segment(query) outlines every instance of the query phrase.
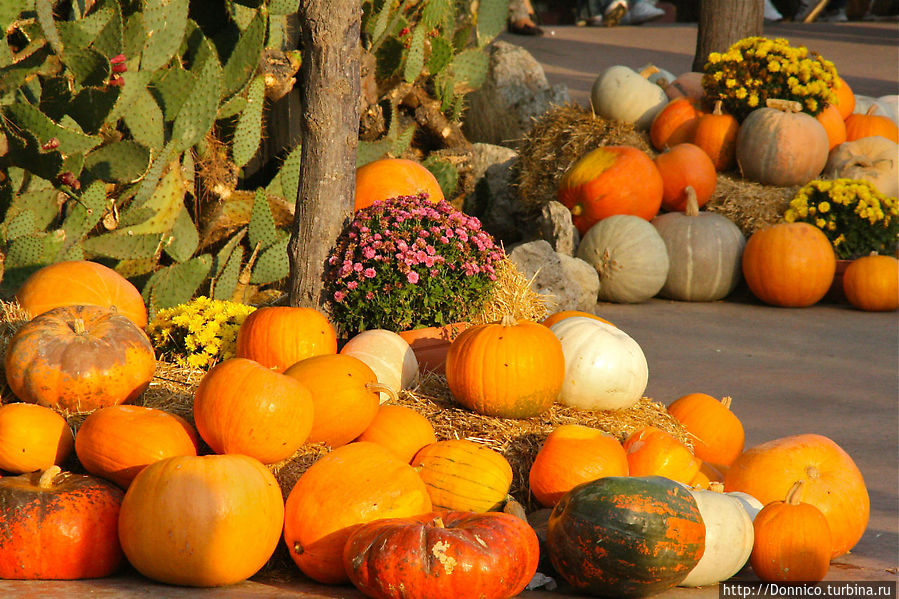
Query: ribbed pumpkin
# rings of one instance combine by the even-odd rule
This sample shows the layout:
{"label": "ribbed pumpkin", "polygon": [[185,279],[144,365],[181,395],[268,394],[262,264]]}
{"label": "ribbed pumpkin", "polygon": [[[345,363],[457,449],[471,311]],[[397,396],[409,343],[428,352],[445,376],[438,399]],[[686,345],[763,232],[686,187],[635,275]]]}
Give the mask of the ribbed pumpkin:
{"label": "ribbed pumpkin", "polygon": [[[699,147],[709,156],[717,171],[721,172],[730,170],[734,164],[736,156],[736,146],[740,125],[734,116],[723,112],[720,101],[715,104],[713,111],[699,115],[692,131],[692,135],[684,141],[692,143]],[[675,139],[668,142],[673,144]]]}
{"label": "ribbed pumpkin", "polygon": [[385,599],[502,599],[518,595],[530,581],[537,570],[539,547],[537,535],[527,522],[514,516],[500,512],[481,513],[449,512],[441,515],[433,514],[425,518],[403,518],[383,519],[361,525],[348,539],[343,554],[345,568],[353,584],[367,596]]}
{"label": "ribbed pumpkin", "polygon": [[686,97],[678,97],[670,101],[655,117],[650,128],[650,139],[654,148],[661,151],[670,146],[668,137],[684,123],[701,115],[696,101]]}
{"label": "ribbed pumpkin", "polygon": [[620,442],[610,435],[596,428],[575,424],[557,426],[547,437],[537,453],[529,470],[529,488],[540,504],[546,507],[552,507],[569,491],[577,485],[606,476],[627,476],[629,472],[626,455]]}
{"label": "ribbed pumpkin", "polygon": [[53,464],[62,465],[71,454],[74,444],[73,434],[65,419],[57,412],[47,407],[25,403],[9,403],[0,406],[0,470],[17,474],[49,469]]}
{"label": "ribbed pumpkin", "polygon": [[877,106],[872,104],[865,113],[854,113],[849,115],[845,120],[846,132],[846,141],[854,141],[863,138],[873,136],[881,136],[899,144],[899,125],[887,116],[876,114]]}
{"label": "ribbed pumpkin", "polygon": [[481,414],[506,418],[529,418],[546,412],[559,396],[564,376],[564,359],[561,344],[548,328],[532,321],[519,321],[507,315],[498,323],[479,325],[465,330],[454,340],[447,353],[446,372],[447,383],[455,400],[469,409]]}
{"label": "ribbed pumpkin", "polygon": [[573,587],[593,595],[616,597],[640,597],[670,588],[680,583],[697,564],[704,553],[706,531],[695,499],[686,487],[663,477],[614,477],[610,476],[579,485],[566,494],[554,508],[548,520],[547,545],[552,563],[556,571]]}
{"label": "ribbed pumpkin", "polygon": [[843,78],[838,76],[837,78],[838,84],[833,89],[836,95],[836,99],[835,104],[841,117],[844,121],[854,112],[856,101],[853,91]]}
{"label": "ribbed pumpkin", "polygon": [[75,441],[75,451],[82,466],[90,473],[107,479],[126,489],[137,474],[148,465],[167,457],[197,455],[199,440],[195,429],[180,416],[163,410],[144,406],[118,405],[99,409],[91,413],[80,426]]}
{"label": "ribbed pumpkin", "polygon": [[558,200],[571,210],[573,223],[582,236],[596,223],[613,215],[627,214],[636,216],[648,221],[657,214],[661,205],[663,188],[662,178],[652,159],[643,151],[635,147],[623,145],[601,147],[588,152],[571,165],[560,181],[558,192]]}
{"label": "ribbed pumpkin", "polygon": [[465,511],[482,512],[499,509],[504,503],[511,486],[513,476],[510,464],[501,454],[484,445],[464,439],[448,439],[428,445],[418,451],[411,463],[425,484],[434,507],[454,511]]}
{"label": "ribbed pumpkin", "polygon": [[317,581],[328,584],[340,584],[349,581],[343,563],[343,550],[349,537],[359,525],[378,519],[411,517],[431,513],[432,505],[425,484],[412,467],[394,456],[390,451],[374,443],[360,441],[337,448],[320,458],[301,475],[287,497],[284,520],[284,539],[291,557],[304,574]]}
{"label": "ribbed pumpkin", "polygon": [[843,143],[831,150],[823,173],[828,177],[834,179],[842,178],[866,180],[874,185],[880,192],[892,197],[899,195],[899,144],[881,136],[871,136]]}
{"label": "ribbed pumpkin", "polygon": [[236,344],[236,356],[254,360],[266,367],[282,372],[295,363],[308,357],[325,354],[335,354],[337,350],[336,330],[321,312],[312,308],[277,306],[266,306],[258,309],[249,314],[242,324],[238,332]]}
{"label": "ribbed pumpkin", "polygon": [[846,125],[839,112],[838,108],[834,105],[827,105],[815,118],[824,128],[828,138],[828,151],[847,140],[846,129]]}
{"label": "ribbed pumpkin", "polygon": [[279,542],[284,516],[284,503],[279,485],[273,474],[258,460],[241,454],[169,457],[149,465],[134,478],[125,495],[119,519],[119,538],[128,561],[145,577],[169,584],[200,587],[224,586],[244,580],[255,574],[271,557]]}
{"label": "ribbed pumpkin", "polygon": [[717,173],[714,165],[704,150],[691,143],[681,143],[673,146],[656,156],[655,162],[663,180],[663,192],[662,207],[668,211],[684,211],[687,206],[689,193],[688,189],[692,190],[697,206],[701,207],[711,199],[717,184]]}
{"label": "ribbed pumpkin", "polygon": [[590,312],[588,312],[577,310],[563,310],[552,313],[539,322],[547,327],[550,327],[557,322],[566,318],[580,316],[595,319],[610,325],[614,326],[614,324],[603,318]]}
{"label": "ribbed pumpkin", "polygon": [[829,146],[828,136],[824,126],[809,114],[802,112],[800,103],[769,99],[766,107],[755,109],[748,115],[739,128],[736,143],[736,159],[741,173],[744,178],[767,185],[785,186],[804,185],[820,174],[827,161]]}
{"label": "ribbed pumpkin", "polygon": [[427,418],[411,408],[399,405],[382,404],[372,422],[356,440],[373,442],[386,448],[395,454],[401,461],[409,463],[421,448],[437,441],[433,426]]}
{"label": "ribbed pumpkin", "polygon": [[743,425],[730,408],[732,400],[729,396],[719,400],[710,395],[702,393],[691,393],[680,397],[668,406],[668,412],[678,420],[691,436],[694,454],[702,460],[720,465],[729,466],[743,451],[745,436]]}
{"label": "ribbed pumpkin", "polygon": [[730,467],[725,477],[725,490],[747,492],[764,504],[784,498],[795,481],[804,480],[802,496],[804,501],[820,509],[826,518],[833,536],[832,558],[845,554],[858,542],[865,530],[869,519],[870,500],[862,475],[850,456],[830,438],[816,434],[802,434],[772,440],[746,450]]}
{"label": "ribbed pumpkin", "polygon": [[630,476],[646,476],[653,475],[662,476],[688,485],[701,468],[701,461],[685,445],[668,433],[654,426],[646,426],[632,432],[622,444],[625,450]]}
{"label": "ribbed pumpkin", "polygon": [[615,215],[603,220],[588,231],[578,246],[577,257],[585,261],[596,269],[600,279],[599,300],[623,303],[637,303],[645,301],[657,294],[665,284],[669,268],[669,258],[665,244],[655,227],[645,220],[631,215]]}
{"label": "ribbed pumpkin", "polygon": [[[379,382],[387,385],[396,391],[413,387],[417,383],[419,376],[417,358],[409,343],[395,332],[383,329],[370,329],[359,333],[348,340],[339,353],[355,357],[366,363],[375,373]],[[381,404],[389,400],[389,394],[383,392],[380,396]]]}
{"label": "ribbed pumpkin", "polygon": [[310,392],[314,408],[311,431],[306,441],[311,443],[324,442],[333,448],[346,444],[360,435],[370,425],[378,411],[381,392],[396,395],[392,389],[378,382],[374,371],[359,359],[348,355],[331,354],[310,357],[294,364],[284,374],[302,383]]}
{"label": "ribbed pumpkin", "polygon": [[859,258],[851,262],[847,267],[843,275],[842,284],[845,295],[850,304],[859,309],[869,311],[891,311],[899,308],[899,260],[891,256],[881,255],[872,255]]}
{"label": "ribbed pumpkin", "polygon": [[746,240],[741,231],[732,221],[722,214],[700,210],[691,189],[687,188],[687,207],[683,213],[673,212],[657,215],[652,222],[665,244],[669,260],[669,268],[665,283],[659,292],[660,296],[683,301],[715,301],[728,296],[736,287],[742,278],[741,259]]}
{"label": "ribbed pumpkin", "polygon": [[743,275],[751,292],[762,301],[772,305],[790,307],[802,307],[814,304],[824,297],[831,285],[836,267],[836,259],[832,245],[821,230],[808,223],[796,222],[769,225],[752,234],[746,244],[741,261]]}
{"label": "ribbed pumpkin", "polygon": [[145,328],[148,321],[146,306],[140,293],[134,285],[115,271],[99,263],[83,260],[58,262],[43,267],[30,275],[15,294],[16,301],[34,317],[56,307],[75,305],[94,305],[107,308],[114,308],[141,328]]}
{"label": "ribbed pumpkin", "polygon": [[118,521],[123,492],[110,482],[92,476],[63,472],[55,465],[46,470],[0,479],[0,579],[51,579],[62,580],[106,577],[115,572],[122,562],[123,555],[118,539]]}
{"label": "ribbed pumpkin", "polygon": [[58,307],[43,313],[20,328],[10,340],[6,350],[5,363],[6,380],[15,395],[21,400],[49,407],[77,412],[130,402],[136,398],[148,387],[156,368],[154,349],[143,330],[126,317],[108,308],[90,305]]}
{"label": "ribbed pumpkin", "polygon": [[419,163],[411,160],[398,158],[386,158],[370,162],[356,169],[355,184],[355,211],[369,206],[376,201],[402,196],[417,195],[421,193],[427,193],[431,202],[436,203],[444,199],[444,195],[436,178],[428,169]]}

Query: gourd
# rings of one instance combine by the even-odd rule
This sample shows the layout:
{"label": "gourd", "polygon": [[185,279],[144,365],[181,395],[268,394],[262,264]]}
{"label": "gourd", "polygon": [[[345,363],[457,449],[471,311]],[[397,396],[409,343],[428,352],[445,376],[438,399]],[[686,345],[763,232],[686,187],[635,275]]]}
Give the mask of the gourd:
{"label": "gourd", "polygon": [[409,196],[427,193],[430,201],[437,203],[445,198],[437,179],[427,168],[415,161],[399,158],[386,158],[373,161],[357,168],[355,175],[355,199],[354,210],[365,208],[377,201],[382,201],[401,196]]}
{"label": "gourd", "polygon": [[869,311],[891,311],[899,308],[899,260],[891,256],[871,254],[852,261],[847,267],[844,273],[842,283],[845,295],[850,304],[859,309]]}
{"label": "gourd", "polygon": [[557,403],[574,408],[589,410],[604,410],[625,409],[634,405],[642,396],[648,381],[648,365],[644,354],[638,343],[626,333],[611,325],[592,319],[580,317],[571,317],[552,325],[551,330],[560,340],[565,360],[565,378]]}
{"label": "gourd", "polygon": [[659,293],[663,297],[685,301],[715,301],[728,296],[742,280],[741,258],[746,241],[741,230],[726,216],[712,212],[700,211],[691,188],[687,188],[687,202],[685,212],[672,212],[658,215],[651,221],[665,244],[669,261],[669,268],[665,282]]}
{"label": "gourd", "polygon": [[396,455],[401,461],[409,463],[421,448],[437,441],[433,426],[427,418],[418,412],[406,406],[387,404],[382,404],[370,425],[365,430],[355,441],[369,441],[385,447]]}
{"label": "gourd", "polygon": [[630,215],[616,215],[603,220],[588,231],[578,246],[577,257],[585,261],[596,269],[600,279],[599,300],[623,303],[637,303],[645,301],[657,294],[666,283],[669,267],[669,258],[665,244],[655,227],[641,218]]}
{"label": "gourd", "polygon": [[629,67],[616,65],[606,69],[599,74],[591,88],[591,103],[593,112],[602,117],[631,124],[638,130],[648,130],[654,118],[669,100],[661,86],[651,82]]}
{"label": "gourd", "polygon": [[899,144],[899,125],[890,117],[877,114],[877,104],[871,104],[865,113],[856,112],[848,116],[845,121],[846,131],[846,140],[852,141],[871,136],[881,136]]}
{"label": "gourd", "polygon": [[284,519],[284,505],[280,488],[273,474],[257,459],[241,454],[184,456],[169,457],[149,465],[134,478],[123,499],[119,519],[119,536],[122,548],[129,562],[142,574],[150,579],[169,584],[200,587],[222,586],[242,581],[255,574],[271,557],[278,544]]}
{"label": "gourd", "polygon": [[337,350],[336,331],[324,314],[313,308],[278,306],[265,306],[257,309],[249,314],[239,328],[236,343],[236,357],[252,359],[266,367],[282,372],[295,363],[309,357],[326,354],[335,354]]}
{"label": "gourd", "polygon": [[576,486],[560,500],[549,516],[547,532],[547,547],[553,567],[575,589],[594,595],[617,597],[639,597],[671,588],[680,583],[697,564],[704,553],[706,529],[694,497],[684,486],[663,477],[610,476]]}
{"label": "gourd", "polygon": [[622,444],[628,463],[628,469],[631,476],[643,476],[656,475],[687,484],[693,479],[700,470],[701,462],[685,445],[668,433],[654,426],[645,426],[632,432]]}
{"label": "gourd", "polygon": [[265,464],[271,464],[290,457],[309,437],[313,424],[313,400],[309,390],[295,379],[265,367],[257,362],[244,358],[231,358],[216,365],[202,377],[195,393],[193,408],[194,419],[200,435],[215,453],[239,453],[253,457]]}
{"label": "gourd", "polygon": [[670,146],[669,138],[682,124],[696,118],[700,115],[700,111],[697,107],[697,101],[684,97],[679,97],[669,101],[655,117],[650,128],[650,140],[654,148],[660,151]]}
{"label": "gourd", "polygon": [[714,164],[705,151],[692,143],[681,143],[673,146],[656,156],[655,162],[663,180],[663,192],[662,207],[668,211],[686,211],[691,189],[698,209],[711,199],[717,184],[717,173]]}
{"label": "gourd", "polygon": [[691,393],[680,397],[668,406],[668,412],[678,420],[691,436],[694,454],[704,461],[726,466],[730,465],[743,451],[745,436],[744,428],[739,419],[731,410],[732,398],[724,397],[720,400],[703,393]]}
{"label": "gourd", "polygon": [[352,583],[367,596],[388,599],[459,599],[466,597],[501,599],[518,595],[530,581],[537,569],[539,552],[537,535],[526,521],[502,512],[481,513],[449,512],[416,518],[398,518],[379,520],[361,525],[348,539],[343,554],[345,568]]}
{"label": "gourd", "polygon": [[827,133],[823,125],[810,115],[801,111],[801,106],[796,102],[768,99],[767,106],[752,111],[740,125],[736,140],[736,160],[741,173],[744,178],[767,185],[785,186],[802,185],[818,176],[826,164],[829,146]]}
{"label": "gourd", "polygon": [[546,412],[559,396],[564,376],[564,357],[561,344],[548,328],[532,321],[518,321],[507,314],[500,322],[475,326],[465,330],[451,343],[446,359],[446,379],[453,396],[460,404],[477,413],[504,418],[529,418]]}
{"label": "gourd", "polygon": [[343,550],[351,534],[362,524],[378,519],[412,517],[430,513],[432,506],[425,483],[411,466],[395,457],[390,451],[374,443],[361,441],[336,448],[313,463],[299,478],[287,497],[285,508],[283,537],[291,558],[307,577],[325,584],[341,584],[349,581],[343,562]]}
{"label": "gourd", "polygon": [[899,144],[882,136],[870,136],[842,143],[831,150],[823,173],[833,179],[842,178],[866,180],[874,185],[883,194],[892,197],[899,195]]}
{"label": "gourd", "polygon": [[17,474],[46,470],[55,464],[60,465],[66,461],[73,450],[74,440],[72,431],[63,417],[52,409],[42,406],[25,403],[7,403],[0,406],[0,470]]}
{"label": "gourd", "polygon": [[[418,361],[410,345],[397,333],[384,329],[369,329],[361,332],[354,336],[341,348],[339,353],[355,357],[363,361],[375,372],[378,382],[386,385],[397,391],[414,387],[418,380]],[[391,397],[386,393],[380,393],[380,403],[385,403]]]}
{"label": "gourd", "polygon": [[5,375],[9,387],[20,400],[52,408],[77,412],[86,412],[101,407],[129,402],[137,398],[148,386],[155,372],[156,364],[154,350],[146,334],[131,320],[111,309],[92,305],[74,305],[55,308],[41,314],[20,328],[8,342],[5,359]]}

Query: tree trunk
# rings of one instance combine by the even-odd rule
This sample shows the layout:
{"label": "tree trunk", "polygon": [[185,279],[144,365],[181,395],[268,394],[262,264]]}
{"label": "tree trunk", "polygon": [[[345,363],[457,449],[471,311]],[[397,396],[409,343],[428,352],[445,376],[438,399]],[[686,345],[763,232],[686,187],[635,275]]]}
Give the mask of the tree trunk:
{"label": "tree trunk", "polygon": [[761,36],[763,32],[764,4],[763,0],[701,0],[698,27],[696,49],[692,66],[693,71],[702,72],[710,52],[725,52],[732,44],[746,37]]}
{"label": "tree trunk", "polygon": [[303,306],[325,310],[324,277],[327,256],[342,228],[353,214],[356,149],[358,140],[361,48],[360,41],[361,0],[301,0],[299,10],[302,39],[303,58],[298,80],[302,108],[300,128],[302,139],[300,178],[293,229],[288,248],[290,270],[288,299],[291,306]]}

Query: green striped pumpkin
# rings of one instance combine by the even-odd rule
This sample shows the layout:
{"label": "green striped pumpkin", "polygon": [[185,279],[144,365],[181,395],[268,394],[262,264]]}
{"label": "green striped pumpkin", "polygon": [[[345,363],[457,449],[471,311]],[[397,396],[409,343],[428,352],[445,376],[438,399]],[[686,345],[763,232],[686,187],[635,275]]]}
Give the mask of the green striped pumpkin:
{"label": "green striped pumpkin", "polygon": [[607,477],[579,485],[570,490],[553,509],[548,521],[547,546],[553,566],[571,586],[594,595],[621,597],[642,597],[676,586],[697,565],[705,550],[705,527],[695,499],[686,487],[661,476]]}
{"label": "green striped pumpkin", "polygon": [[455,511],[484,512],[501,508],[505,502],[511,485],[513,475],[510,464],[502,455],[486,446],[472,441],[461,439],[453,439],[432,443],[419,450],[411,463],[425,482],[434,507]]}

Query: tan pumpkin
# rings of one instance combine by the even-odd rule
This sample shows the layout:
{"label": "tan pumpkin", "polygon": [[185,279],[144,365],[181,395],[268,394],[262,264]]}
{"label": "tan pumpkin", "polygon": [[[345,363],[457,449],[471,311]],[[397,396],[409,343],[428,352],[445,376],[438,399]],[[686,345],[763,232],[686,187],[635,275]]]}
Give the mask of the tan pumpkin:
{"label": "tan pumpkin", "polygon": [[801,105],[797,102],[768,99],[767,106],[752,111],[741,124],[736,140],[736,161],[744,178],[767,185],[786,186],[803,185],[820,174],[827,161],[829,146],[827,133],[823,125],[810,115],[801,111]]}
{"label": "tan pumpkin", "polygon": [[899,144],[882,136],[870,136],[842,143],[831,150],[823,173],[833,179],[843,178],[865,180],[871,183],[882,193],[891,197],[899,196]]}
{"label": "tan pumpkin", "polygon": [[71,454],[74,444],[73,434],[65,419],[57,412],[47,407],[26,403],[10,403],[0,406],[0,469],[9,473],[22,474],[47,469],[54,465],[62,465]]}
{"label": "tan pumpkin", "polygon": [[851,262],[847,267],[843,275],[842,284],[844,293],[850,304],[859,309],[869,311],[890,311],[899,309],[899,261],[895,257],[877,254],[859,258]]}
{"label": "tan pumpkin", "polygon": [[[341,354],[354,356],[367,364],[375,373],[379,382],[389,386],[396,391],[413,387],[419,379],[418,361],[414,352],[408,342],[395,332],[383,329],[371,329],[363,331],[349,339],[340,350]],[[391,397],[386,393],[380,393],[380,403],[385,403]]]}
{"label": "tan pumpkin", "polygon": [[685,72],[674,78],[669,85],[665,87],[666,94],[670,99],[674,99],[684,97],[690,98],[698,102],[702,100],[704,93],[702,85],[703,72]]}

